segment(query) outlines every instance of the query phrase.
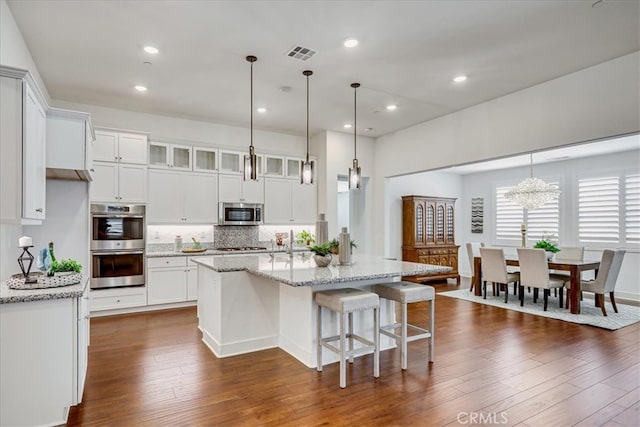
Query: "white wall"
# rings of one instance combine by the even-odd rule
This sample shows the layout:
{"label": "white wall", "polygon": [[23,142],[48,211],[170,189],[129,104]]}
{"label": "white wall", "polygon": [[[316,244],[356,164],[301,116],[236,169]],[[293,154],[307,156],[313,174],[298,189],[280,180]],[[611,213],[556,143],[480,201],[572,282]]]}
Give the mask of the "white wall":
{"label": "white wall", "polygon": [[[338,175],[348,175],[348,170],[352,165],[354,151],[353,135],[339,132],[326,131],[312,139],[311,152],[318,157],[318,212],[325,213],[328,223],[330,239],[339,235],[338,223],[338,202],[337,181]],[[373,235],[373,217],[371,213],[374,200],[375,176],[374,142],[373,138],[358,136],[357,143],[357,156],[362,172],[362,176],[370,179],[365,192],[365,203],[364,210],[368,214],[363,218],[365,234],[369,237]],[[372,246],[373,238],[358,238],[358,253],[371,253],[375,252]]]}
{"label": "white wall", "polygon": [[55,255],[58,260],[71,258],[82,264],[85,278],[89,271],[89,222],[88,183],[81,181],[47,180],[46,197],[46,218],[40,226],[23,226],[23,233],[33,238],[34,248],[33,256],[37,256],[37,252],[48,245],[48,241],[53,241]]}
{"label": "white wall", "polygon": [[456,234],[456,243],[460,245],[459,232],[456,226],[462,222],[461,200],[463,195],[462,188],[462,176],[436,172],[415,174],[392,178],[388,180],[385,205],[388,210],[388,221],[385,228],[388,232],[387,245],[384,256],[402,259],[402,196],[409,195],[415,195],[439,197],[457,198],[455,214]]}
{"label": "white wall", "polygon": [[[640,54],[636,52],[491,101],[378,138],[375,145],[375,188],[374,229],[383,230],[388,221],[385,217],[385,178],[454,165],[501,157],[638,131],[640,127],[639,84]],[[387,246],[384,241],[385,233],[377,233],[375,245],[379,253]]]}
{"label": "white wall", "polygon": [[40,90],[50,104],[50,98],[45,85],[35,64],[22,35],[16,23],[12,13],[5,0],[0,0],[0,64],[3,65],[29,70],[33,76]]}
{"label": "white wall", "polygon": [[[471,275],[465,245],[469,241],[482,242],[491,246],[501,246],[505,248],[505,252],[515,255],[515,249],[521,245],[519,240],[507,244],[495,240],[495,203],[493,191],[496,183],[507,184],[516,183],[530,175],[529,167],[521,167],[466,175],[462,177],[462,196],[457,205],[457,212],[461,214],[461,218],[456,217],[456,243],[461,245],[459,256],[459,270],[462,275]],[[640,149],[606,155],[543,164],[534,166],[534,176],[544,180],[559,179],[561,183],[560,208],[560,229],[559,242],[561,246],[578,246],[577,236],[578,232],[577,223],[572,219],[577,218],[577,177],[587,174],[595,174],[613,172],[634,171],[640,174]],[[640,279],[637,266],[640,265],[640,254],[637,249],[628,248],[625,256],[615,292],[621,297],[640,300]],[[470,225],[471,211],[470,202],[473,197],[484,197],[484,234],[472,234]],[[602,254],[602,246],[593,246],[585,245],[585,259],[600,259]],[[425,173],[425,180],[438,173]]]}

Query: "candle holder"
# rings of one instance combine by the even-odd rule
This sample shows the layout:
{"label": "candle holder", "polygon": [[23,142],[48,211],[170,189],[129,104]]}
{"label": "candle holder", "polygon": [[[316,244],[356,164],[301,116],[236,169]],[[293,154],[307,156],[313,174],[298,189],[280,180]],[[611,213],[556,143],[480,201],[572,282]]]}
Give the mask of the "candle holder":
{"label": "candle holder", "polygon": [[[29,252],[29,248],[34,247],[31,245],[29,246],[22,246],[23,252],[17,260],[22,272],[24,277],[25,283],[36,283],[37,279],[30,278],[29,275],[34,259],[33,255]],[[25,271],[25,262],[29,261],[28,262],[27,266]]]}

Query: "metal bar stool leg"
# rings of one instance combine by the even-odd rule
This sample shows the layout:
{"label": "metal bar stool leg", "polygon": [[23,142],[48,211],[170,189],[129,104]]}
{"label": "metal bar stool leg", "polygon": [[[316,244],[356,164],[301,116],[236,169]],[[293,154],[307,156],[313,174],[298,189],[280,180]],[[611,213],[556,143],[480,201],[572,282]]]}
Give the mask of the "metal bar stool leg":
{"label": "metal bar stool leg", "polygon": [[321,372],[323,368],[322,361],[322,328],[321,326],[322,322],[321,317],[322,319],[321,313],[322,307],[319,305],[317,305],[316,328],[317,353],[317,371]]}
{"label": "metal bar stool leg", "polygon": [[407,344],[407,319],[408,321],[407,304],[402,302],[401,307],[401,313],[402,318],[401,329],[401,366],[402,370],[407,370],[407,349],[408,351]]}

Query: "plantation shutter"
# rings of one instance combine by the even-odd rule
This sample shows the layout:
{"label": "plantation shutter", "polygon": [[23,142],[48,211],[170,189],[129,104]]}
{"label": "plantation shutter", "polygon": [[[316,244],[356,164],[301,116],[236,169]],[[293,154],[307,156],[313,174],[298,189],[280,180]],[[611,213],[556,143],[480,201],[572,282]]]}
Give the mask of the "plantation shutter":
{"label": "plantation shutter", "polygon": [[523,208],[515,203],[505,198],[504,194],[511,189],[511,186],[496,187],[496,238],[501,239],[512,239],[519,240],[521,237],[521,225],[523,222]]}
{"label": "plantation shutter", "polygon": [[619,232],[619,215],[620,211],[619,202],[619,179],[617,175],[608,177],[590,178],[579,179],[578,188],[578,240],[582,243],[619,243],[620,239]]}
{"label": "plantation shutter", "polygon": [[[559,234],[559,198],[555,198],[555,199],[534,210],[527,210],[526,217],[528,239],[529,238],[533,240],[550,239],[557,241]],[[559,189],[559,182],[547,182],[556,189]]]}
{"label": "plantation shutter", "polygon": [[625,227],[625,240],[627,244],[632,243],[640,243],[640,174],[633,174],[625,176],[625,217],[624,221]]}

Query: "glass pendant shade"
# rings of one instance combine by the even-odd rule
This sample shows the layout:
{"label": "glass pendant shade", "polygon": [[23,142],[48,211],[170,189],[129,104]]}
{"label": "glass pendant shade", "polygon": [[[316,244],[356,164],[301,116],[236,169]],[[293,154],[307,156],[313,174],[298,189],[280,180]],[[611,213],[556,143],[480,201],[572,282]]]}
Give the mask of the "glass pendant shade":
{"label": "glass pendant shade", "polygon": [[302,161],[301,160],[300,173],[301,184],[313,184],[314,166],[314,162],[307,159]]}
{"label": "glass pendant shade", "polygon": [[249,154],[244,156],[244,180],[257,180],[257,157],[254,151],[254,147],[250,145]]}
{"label": "glass pendant shade", "polygon": [[358,165],[358,160],[353,158],[353,167],[349,169],[349,189],[360,189],[361,173],[361,169]]}

